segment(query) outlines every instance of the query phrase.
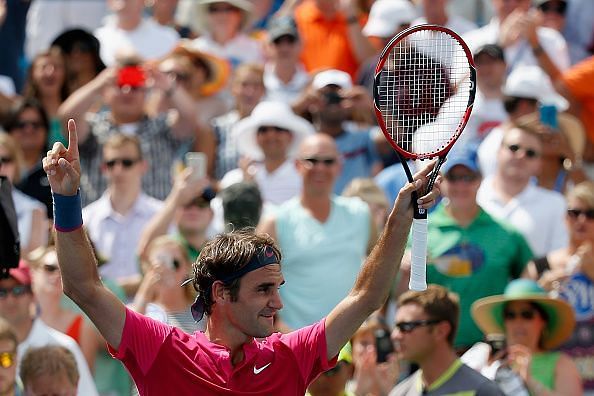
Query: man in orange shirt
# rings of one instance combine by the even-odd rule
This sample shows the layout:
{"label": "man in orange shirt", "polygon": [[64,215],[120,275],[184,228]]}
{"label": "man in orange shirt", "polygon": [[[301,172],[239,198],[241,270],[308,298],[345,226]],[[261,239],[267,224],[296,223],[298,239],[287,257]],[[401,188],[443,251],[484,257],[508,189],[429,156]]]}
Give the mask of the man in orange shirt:
{"label": "man in orange shirt", "polygon": [[333,0],[306,0],[295,9],[295,18],[303,44],[303,49],[301,57],[306,70],[310,72],[325,68],[342,70],[350,74],[352,78],[355,78],[358,68],[365,60],[374,55],[374,50],[367,38],[363,35],[359,17],[356,13],[357,8],[354,0],[343,1]]}

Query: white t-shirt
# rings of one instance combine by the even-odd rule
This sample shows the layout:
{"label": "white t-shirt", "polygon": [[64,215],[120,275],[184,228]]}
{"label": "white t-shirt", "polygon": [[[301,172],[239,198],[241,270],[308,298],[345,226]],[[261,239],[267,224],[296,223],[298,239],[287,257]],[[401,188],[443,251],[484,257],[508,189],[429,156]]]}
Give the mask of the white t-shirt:
{"label": "white t-shirt", "polygon": [[477,92],[471,115],[465,128],[457,144],[464,142],[475,143],[479,143],[488,137],[494,128],[498,126],[507,120],[508,116],[505,110],[501,99],[486,99],[479,90]]}
{"label": "white t-shirt", "polygon": [[172,50],[180,38],[177,32],[173,29],[169,27],[159,25],[151,19],[144,19],[135,30],[129,31],[121,29],[117,26],[115,17],[108,18],[106,24],[95,31],[94,33],[101,45],[100,54],[103,61],[107,66],[113,66],[116,62],[116,55],[123,51],[124,53],[132,52],[140,56],[145,60],[157,59],[164,56]]}

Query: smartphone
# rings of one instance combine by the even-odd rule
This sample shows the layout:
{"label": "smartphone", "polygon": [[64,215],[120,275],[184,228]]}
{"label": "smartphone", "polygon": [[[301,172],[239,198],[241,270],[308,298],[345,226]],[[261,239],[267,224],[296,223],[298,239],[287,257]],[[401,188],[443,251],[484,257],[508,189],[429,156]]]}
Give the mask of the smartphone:
{"label": "smartphone", "polygon": [[506,349],[506,340],[504,335],[502,334],[490,334],[486,336],[486,342],[491,348],[491,356],[493,356],[501,351]]}
{"label": "smartphone", "polygon": [[541,105],[539,109],[540,121],[542,124],[548,126],[553,131],[558,131],[558,123],[557,110],[554,105]]}
{"label": "smartphone", "polygon": [[185,154],[185,158],[186,166],[193,168],[193,176],[197,179],[206,177],[207,158],[205,153],[199,152],[189,152]]}
{"label": "smartphone", "polygon": [[374,332],[376,344],[377,363],[382,363],[387,361],[389,355],[394,352],[394,347],[388,331],[384,329],[378,329]]}

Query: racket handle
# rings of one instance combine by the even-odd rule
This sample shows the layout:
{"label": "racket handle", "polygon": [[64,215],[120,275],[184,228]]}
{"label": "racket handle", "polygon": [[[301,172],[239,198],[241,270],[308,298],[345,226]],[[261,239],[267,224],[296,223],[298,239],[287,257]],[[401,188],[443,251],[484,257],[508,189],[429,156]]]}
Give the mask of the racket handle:
{"label": "racket handle", "polygon": [[428,223],[427,219],[418,219],[414,218],[412,226],[412,238],[411,261],[411,266],[409,286],[409,290],[422,291],[427,289],[426,275],[427,242],[428,238],[427,231]]}

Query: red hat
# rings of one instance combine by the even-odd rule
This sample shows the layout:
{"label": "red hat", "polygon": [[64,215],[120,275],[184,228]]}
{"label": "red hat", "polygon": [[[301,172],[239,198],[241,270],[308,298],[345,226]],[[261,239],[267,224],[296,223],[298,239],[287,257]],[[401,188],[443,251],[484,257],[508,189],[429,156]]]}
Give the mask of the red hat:
{"label": "red hat", "polygon": [[13,268],[9,269],[9,275],[23,285],[30,285],[31,283],[30,269],[28,265],[25,261],[21,259],[17,268]]}

